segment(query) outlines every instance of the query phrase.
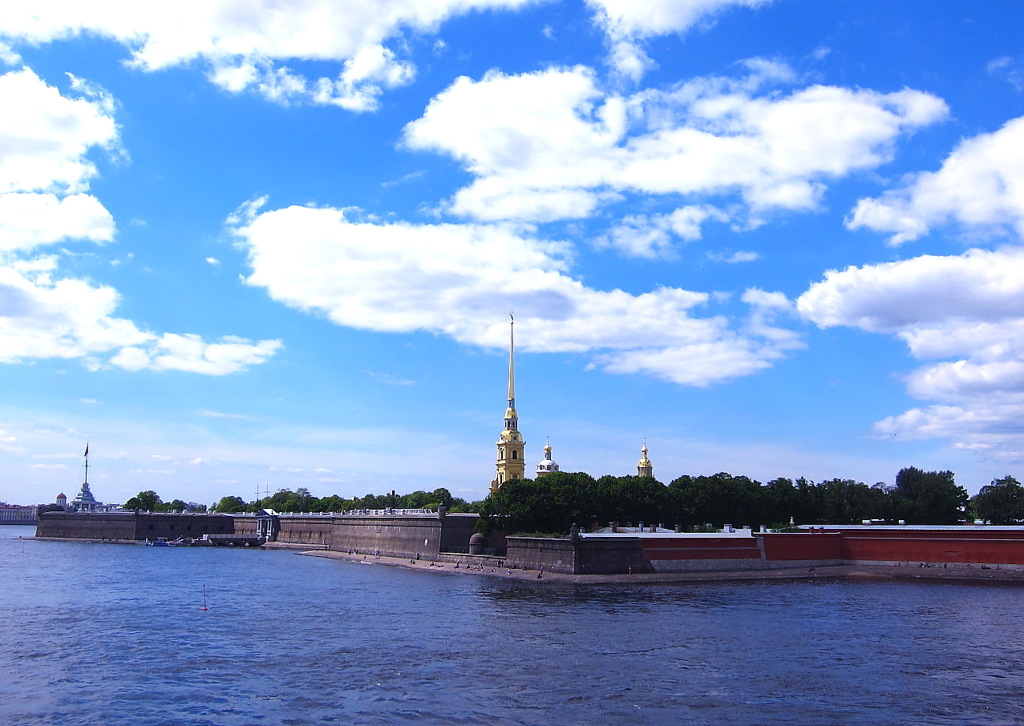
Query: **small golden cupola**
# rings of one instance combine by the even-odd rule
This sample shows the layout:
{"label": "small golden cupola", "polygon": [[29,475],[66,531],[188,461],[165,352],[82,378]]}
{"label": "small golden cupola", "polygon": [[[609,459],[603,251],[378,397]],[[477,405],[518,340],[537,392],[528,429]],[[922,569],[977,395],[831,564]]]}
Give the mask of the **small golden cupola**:
{"label": "small golden cupola", "polygon": [[648,457],[648,449],[646,444],[646,440],[644,440],[641,451],[642,454],[637,466],[638,476],[643,477],[653,477],[653,467],[651,462]]}
{"label": "small golden cupola", "polygon": [[515,405],[514,370],[514,317],[510,312],[510,346],[508,376],[508,389],[507,406],[504,418],[504,427],[496,443],[497,449],[496,476],[490,486],[490,491],[495,492],[508,480],[525,478],[525,443],[518,429],[518,417]]}

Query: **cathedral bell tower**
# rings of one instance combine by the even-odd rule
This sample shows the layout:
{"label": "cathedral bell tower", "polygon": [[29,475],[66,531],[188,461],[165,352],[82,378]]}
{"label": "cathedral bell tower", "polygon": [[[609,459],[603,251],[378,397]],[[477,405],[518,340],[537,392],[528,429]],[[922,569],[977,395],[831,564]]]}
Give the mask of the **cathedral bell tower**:
{"label": "cathedral bell tower", "polygon": [[518,417],[515,406],[514,377],[514,317],[510,312],[510,347],[508,377],[508,391],[507,406],[504,417],[504,427],[497,442],[496,478],[491,482],[490,491],[495,492],[508,480],[525,478],[525,461],[524,457],[525,443],[518,429]]}

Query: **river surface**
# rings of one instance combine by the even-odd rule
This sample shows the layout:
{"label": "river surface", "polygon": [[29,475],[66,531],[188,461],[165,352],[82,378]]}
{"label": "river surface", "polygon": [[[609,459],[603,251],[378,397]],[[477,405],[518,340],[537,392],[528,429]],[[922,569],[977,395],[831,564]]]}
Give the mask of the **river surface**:
{"label": "river surface", "polygon": [[1024,724],[1024,589],[1019,585],[970,585],[840,581],[797,583],[580,586],[417,571],[301,556],[293,552],[22,541],[32,528],[0,526],[0,725],[66,725],[435,724]]}

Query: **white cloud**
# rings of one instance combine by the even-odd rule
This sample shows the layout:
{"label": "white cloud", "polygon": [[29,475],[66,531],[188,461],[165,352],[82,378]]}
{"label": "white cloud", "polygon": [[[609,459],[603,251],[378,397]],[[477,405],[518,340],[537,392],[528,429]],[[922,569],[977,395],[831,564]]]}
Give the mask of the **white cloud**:
{"label": "white cloud", "polygon": [[654,65],[642,47],[641,40],[657,36],[683,33],[699,23],[707,21],[722,11],[738,6],[753,7],[768,4],[772,0],[644,0],[638,3],[634,0],[585,0],[594,11],[594,22],[605,31],[610,49],[611,65],[623,75],[637,81]]}
{"label": "white cloud", "polygon": [[112,216],[95,197],[87,193],[90,179],[96,175],[96,169],[88,156],[91,149],[117,150],[118,132],[112,115],[113,105],[108,94],[72,76],[72,89],[80,98],[65,97],[28,68],[0,75],[0,104],[5,110],[0,118],[0,251],[23,251],[69,239],[81,239],[99,243],[113,239],[115,228]]}
{"label": "white cloud", "polygon": [[965,140],[949,155],[938,172],[925,172],[912,177],[903,188],[886,192],[881,197],[861,199],[848,218],[847,227],[851,229],[866,227],[878,232],[893,233],[889,244],[896,245],[919,238],[936,226],[954,222],[972,231],[1004,233],[1008,228],[1024,238],[1024,116],[1007,122],[1001,129]]}
{"label": "white cloud", "polygon": [[[185,0],[175,3],[125,3],[120,0],[96,0],[87,4],[50,0],[36,0],[30,4],[8,3],[0,4],[0,34],[10,55],[12,46],[55,42],[79,35],[90,34],[115,40],[130,50],[132,65],[147,72],[199,63],[212,82],[233,93],[252,88],[269,100],[285,104],[299,102],[337,105],[357,112],[375,109],[380,91],[408,83],[416,72],[410,62],[398,58],[388,44],[399,46],[405,33],[433,33],[447,18],[483,9],[514,10],[538,0],[364,0],[340,3],[333,0],[292,0],[284,4],[273,0]],[[283,62],[332,61],[343,65],[336,77],[308,78]]]}
{"label": "white cloud", "polygon": [[1019,63],[1016,59],[1011,56],[1002,56],[992,60],[986,65],[986,69],[989,74],[997,77],[1001,77],[1008,81],[1018,91],[1024,91],[1024,64]]}
{"label": "white cloud", "polygon": [[670,214],[645,216],[641,215],[624,217],[603,236],[594,241],[598,248],[614,247],[627,256],[653,259],[658,258],[672,259],[675,255],[675,240],[693,241],[702,238],[702,224],[709,219],[721,222],[728,222],[728,215],[709,205],[690,205],[678,209]]}
{"label": "white cloud", "polygon": [[19,54],[12,49],[7,43],[0,42],[0,63],[10,66],[18,65],[22,60]]}
{"label": "white cloud", "polygon": [[[533,222],[589,217],[601,206],[629,194],[739,197],[751,216],[748,225],[757,225],[760,214],[775,209],[806,211],[817,207],[829,180],[876,167],[892,159],[895,141],[902,135],[945,118],[949,109],[939,98],[909,89],[889,94],[816,85],[784,95],[773,92],[755,95],[764,84],[788,77],[788,67],[757,58],[744,64],[748,74],[741,78],[698,78],[668,91],[649,90],[626,98],[599,90],[593,71],[583,67],[554,69],[512,77],[493,71],[478,82],[462,77],[431,101],[421,118],[406,125],[403,143],[410,149],[442,152],[460,161],[475,178],[448,201],[448,212],[481,220],[515,220]],[[699,223],[690,223],[689,236],[699,234]],[[702,205],[688,205],[686,209],[707,209]]]}
{"label": "white cloud", "polygon": [[219,266],[221,262],[217,259],[213,257],[209,257],[205,260],[209,265],[214,266]]}
{"label": "white cloud", "polygon": [[200,336],[192,334],[170,334],[166,333],[153,340],[146,348],[133,346],[125,347],[110,359],[110,364],[133,371],[142,370],[167,371],[172,370],[213,375],[224,375],[245,370],[248,366],[263,363],[280,349],[283,344],[278,340],[267,340],[256,342],[234,336],[226,336],[216,343],[206,343]]}
{"label": "white cloud", "polygon": [[129,369],[184,370],[216,375],[238,371],[265,360],[280,347],[280,341],[251,342],[230,336],[210,345],[194,335],[155,334],[138,328],[132,321],[113,316],[120,297],[113,288],[59,275],[57,255],[24,256],[38,247],[68,240],[86,240],[101,243],[114,239],[115,220],[96,198],[86,192],[97,170],[87,156],[92,149],[117,150],[118,136],[113,114],[116,103],[105,91],[82,79],[71,76],[72,91],[82,97],[67,98],[27,68],[0,76],[0,184],[0,363],[15,363],[33,359],[76,358],[92,370],[110,364]]}
{"label": "white cloud", "polygon": [[89,181],[96,173],[95,167],[87,157],[88,151],[93,147],[115,149],[118,138],[117,128],[105,101],[65,97],[55,88],[47,84],[28,68],[0,76],[0,104],[6,109],[0,118],[0,193],[21,192],[72,194],[87,191]]}
{"label": "white cloud", "polygon": [[828,272],[824,281],[812,285],[797,301],[799,312],[822,327],[845,326],[894,335],[904,341],[915,358],[931,362],[916,369],[906,377],[909,394],[936,404],[885,419],[877,424],[878,432],[918,438],[949,437],[957,447],[983,451],[990,457],[1024,460],[1024,445],[1019,434],[1024,408],[1024,275],[1024,249],[1013,247],[994,251],[973,249],[959,256],[924,256],[905,261]]}
{"label": "white cloud", "polygon": [[282,346],[276,339],[254,342],[229,336],[216,343],[206,343],[197,335],[155,334],[141,330],[131,321],[113,316],[119,297],[114,289],[74,279],[52,279],[53,259],[38,259],[0,265],[0,342],[0,363],[15,363],[31,359],[58,358],[78,358],[94,369],[105,365],[103,356],[112,354],[107,363],[130,370],[178,370],[217,375],[236,372],[265,361]]}
{"label": "white cloud", "polygon": [[723,262],[729,264],[735,264],[755,261],[760,259],[760,254],[752,251],[738,251],[728,254],[724,253],[708,252],[707,255],[708,259],[718,262]]}
{"label": "white cloud", "polygon": [[724,316],[694,318],[690,312],[709,303],[709,294],[664,287],[641,295],[591,289],[569,276],[568,247],[530,237],[525,230],[506,225],[442,225],[378,224],[351,220],[352,210],[294,207],[260,213],[259,202],[248,205],[228,221],[248,256],[252,271],[245,283],[264,288],[272,298],[298,310],[324,315],[336,324],[384,332],[433,331],[470,345],[501,347],[507,342],[507,310],[515,309],[519,346],[524,351],[591,354],[596,364],[612,372],[641,372],[681,383],[702,385],[758,370],[800,343],[794,334],[772,327],[767,320],[778,310],[778,301],[771,296],[747,299],[754,311],[745,331],[736,332]]}
{"label": "white cloud", "polygon": [[25,250],[69,239],[81,239],[97,242],[107,242],[113,239],[115,228],[113,217],[94,196],[86,194],[74,194],[61,198],[53,194],[8,193],[0,195],[0,251]]}

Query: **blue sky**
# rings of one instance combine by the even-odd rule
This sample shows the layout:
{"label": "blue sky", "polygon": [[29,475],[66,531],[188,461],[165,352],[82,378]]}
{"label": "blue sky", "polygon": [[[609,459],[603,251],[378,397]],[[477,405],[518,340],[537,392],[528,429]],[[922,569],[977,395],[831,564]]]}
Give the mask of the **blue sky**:
{"label": "blue sky", "polygon": [[0,13],[0,500],[33,504],[78,491],[84,445],[90,443],[92,488],[100,500],[120,503],[141,489],[200,503],[300,486],[319,496],[445,487],[472,501],[488,491],[504,406],[509,310],[516,312],[517,402],[529,461],[540,460],[546,438],[563,470],[632,474],[645,437],[659,480],[725,471],[766,481],[779,476],[890,482],[902,466],[951,470],[972,494],[998,476],[1024,476],[1024,6],[1017,2],[742,0],[555,0],[201,1],[170,4],[42,1]]}

